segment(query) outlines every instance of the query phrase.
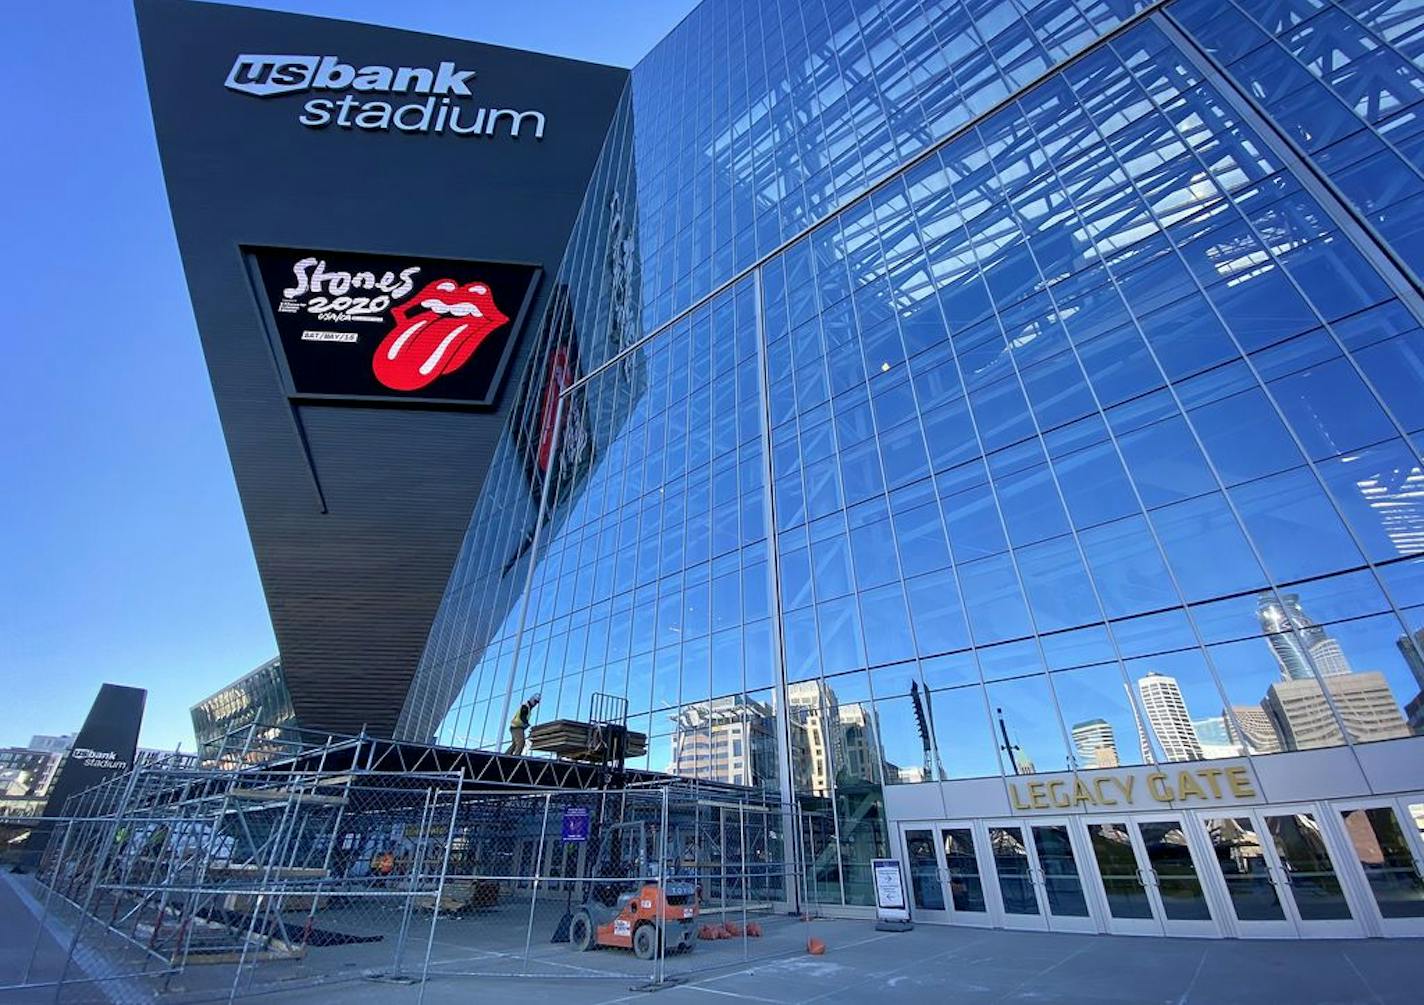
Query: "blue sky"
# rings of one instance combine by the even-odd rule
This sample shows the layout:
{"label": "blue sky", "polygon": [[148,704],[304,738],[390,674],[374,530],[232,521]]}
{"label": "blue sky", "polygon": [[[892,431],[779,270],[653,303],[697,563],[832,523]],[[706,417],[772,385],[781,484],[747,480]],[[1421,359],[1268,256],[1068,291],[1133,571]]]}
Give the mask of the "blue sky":
{"label": "blue sky", "polygon": [[[9,297],[0,421],[0,685],[0,746],[26,743],[31,734],[75,731],[102,681],[145,687],[151,693],[141,742],[148,746],[193,748],[188,705],[274,654],[275,646],[214,406],[167,210],[148,108],[132,8],[123,0],[50,0],[6,7],[7,57],[0,64],[0,93],[7,95],[8,148],[0,158],[0,270]],[[375,23],[630,66],[683,17],[694,0],[401,0],[267,0],[249,5]]]}

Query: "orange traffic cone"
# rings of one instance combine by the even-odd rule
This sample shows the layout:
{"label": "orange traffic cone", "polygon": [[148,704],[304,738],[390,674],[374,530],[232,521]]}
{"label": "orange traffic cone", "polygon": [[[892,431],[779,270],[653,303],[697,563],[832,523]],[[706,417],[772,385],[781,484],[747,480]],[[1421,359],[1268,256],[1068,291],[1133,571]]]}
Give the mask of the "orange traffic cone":
{"label": "orange traffic cone", "polygon": [[733,922],[729,922],[724,925],[727,932],[730,937],[739,937],[743,934],[741,928]]}
{"label": "orange traffic cone", "polygon": [[810,937],[807,943],[807,953],[816,956],[824,955],[827,947],[823,941],[814,937]]}
{"label": "orange traffic cone", "polygon": [[760,924],[754,921],[748,923],[746,927],[746,936],[758,938],[762,936],[762,930]]}

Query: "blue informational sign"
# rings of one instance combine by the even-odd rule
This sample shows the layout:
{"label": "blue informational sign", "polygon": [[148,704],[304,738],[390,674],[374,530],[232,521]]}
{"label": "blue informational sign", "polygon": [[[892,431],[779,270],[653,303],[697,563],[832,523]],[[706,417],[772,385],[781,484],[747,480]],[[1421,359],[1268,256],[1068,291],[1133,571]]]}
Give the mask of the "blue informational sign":
{"label": "blue informational sign", "polygon": [[563,813],[561,834],[563,842],[586,842],[589,836],[590,818],[588,808],[566,808]]}

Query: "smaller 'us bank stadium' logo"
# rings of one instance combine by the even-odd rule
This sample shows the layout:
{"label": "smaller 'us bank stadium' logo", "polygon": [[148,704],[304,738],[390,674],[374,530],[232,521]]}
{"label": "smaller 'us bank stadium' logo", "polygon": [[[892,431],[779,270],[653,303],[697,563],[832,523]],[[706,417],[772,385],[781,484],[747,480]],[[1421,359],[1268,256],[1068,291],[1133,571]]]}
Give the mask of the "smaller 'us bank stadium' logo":
{"label": "smaller 'us bank stadium' logo", "polygon": [[474,137],[543,138],[547,121],[541,111],[485,107],[461,99],[473,98],[472,83],[477,73],[447,60],[430,66],[353,65],[335,55],[243,54],[237,55],[224,84],[230,90],[264,99],[316,91],[332,92],[332,96],[311,97],[302,105],[296,121],[312,129],[338,128],[361,131],[418,133]]}

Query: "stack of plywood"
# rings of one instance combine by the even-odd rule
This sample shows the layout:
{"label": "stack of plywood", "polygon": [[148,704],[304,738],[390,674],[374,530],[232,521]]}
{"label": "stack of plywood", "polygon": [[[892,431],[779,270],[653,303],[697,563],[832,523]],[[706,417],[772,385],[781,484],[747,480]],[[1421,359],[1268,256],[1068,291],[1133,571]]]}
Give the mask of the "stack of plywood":
{"label": "stack of plywood", "polygon": [[[561,719],[533,726],[528,735],[531,749],[553,754],[564,759],[584,761],[601,761],[603,738],[599,735],[601,727],[589,723]],[[630,758],[644,755],[647,750],[647,736],[641,732],[627,731],[625,757]]]}

